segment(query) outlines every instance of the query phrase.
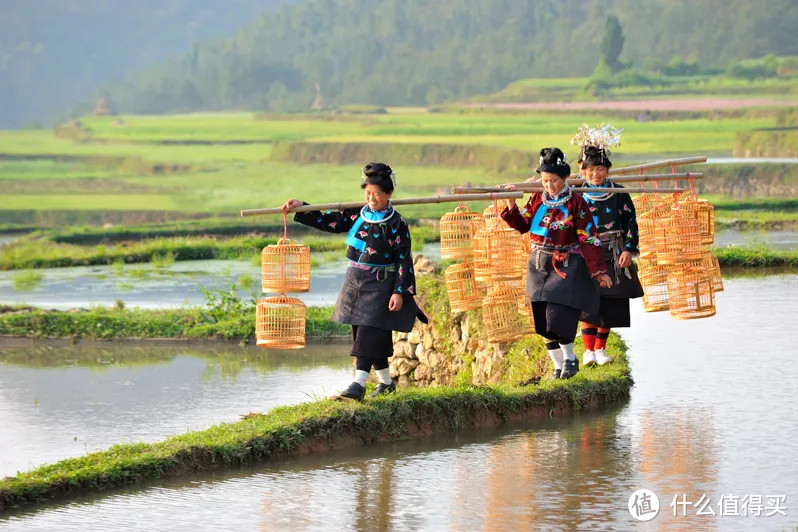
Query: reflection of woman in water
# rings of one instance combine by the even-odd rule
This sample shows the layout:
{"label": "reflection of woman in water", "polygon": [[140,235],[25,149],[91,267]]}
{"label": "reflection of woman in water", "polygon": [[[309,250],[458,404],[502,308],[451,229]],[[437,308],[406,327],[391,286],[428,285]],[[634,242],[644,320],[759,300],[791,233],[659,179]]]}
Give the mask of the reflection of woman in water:
{"label": "reflection of woman in water", "polygon": [[[638,253],[638,231],[634,205],[630,196],[620,190],[615,192],[592,193],[585,191],[583,195],[597,228],[602,247],[606,269],[613,282],[611,287],[601,287],[600,309],[595,313],[583,312],[581,316],[582,326],[581,330],[584,346],[583,366],[602,365],[612,362],[605,350],[611,327],[630,327],[629,299],[643,296],[643,292],[632,257]],[[607,176],[611,165],[608,143],[617,141],[619,132],[608,127],[593,130],[583,129],[574,140],[584,138],[578,161],[586,187],[616,188],[623,189],[621,185],[613,183]],[[593,133],[584,136],[585,130]]]}
{"label": "reflection of woman in water", "polygon": [[526,294],[530,298],[536,331],[546,339],[546,347],[555,368],[554,378],[570,378],[578,372],[578,364],[572,348],[581,312],[596,313],[599,307],[599,294],[594,279],[602,286],[610,287],[611,281],[607,275],[601,250],[587,205],[579,193],[572,191],[566,182],[571,167],[565,162],[565,156],[559,148],[546,148],[540,151],[540,167],[536,170],[540,175],[544,191],[532,194],[523,210],[519,210],[514,199],[505,200],[505,208],[500,214],[508,225],[522,233],[529,233],[533,245],[528,267]]}
{"label": "reflection of woman in water", "polygon": [[[393,355],[392,330],[411,332],[417,316],[426,323],[426,317],[417,306],[414,299],[416,291],[408,223],[392,207],[390,200],[395,184],[395,176],[390,166],[382,163],[370,163],[363,168],[361,185],[367,205],[362,208],[347,209],[342,212],[324,212],[316,211],[295,213],[294,221],[331,233],[348,232],[346,256],[350,263],[331,319],[337,322],[351,325],[354,343],[350,354],[356,358],[355,380],[339,396],[360,401],[364,398],[366,379],[373,366],[380,381],[372,397],[395,391],[396,387],[391,379],[388,358]],[[292,198],[283,205],[284,212],[302,205],[301,201]]]}

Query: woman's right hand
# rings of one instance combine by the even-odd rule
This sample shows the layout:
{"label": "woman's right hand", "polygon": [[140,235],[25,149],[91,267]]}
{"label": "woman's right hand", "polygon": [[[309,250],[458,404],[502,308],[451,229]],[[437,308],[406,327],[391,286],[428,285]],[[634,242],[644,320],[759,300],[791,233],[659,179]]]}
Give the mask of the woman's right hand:
{"label": "woman's right hand", "polygon": [[284,203],[281,207],[281,210],[285,213],[289,212],[290,210],[300,206],[303,205],[303,202],[299,200],[295,199],[290,199]]}
{"label": "woman's right hand", "polygon": [[[509,210],[511,210],[516,206],[516,202],[514,198],[505,198],[504,203],[505,207]],[[503,185],[503,188],[507,190],[512,191],[516,190],[516,186],[509,184],[505,184],[507,185]]]}

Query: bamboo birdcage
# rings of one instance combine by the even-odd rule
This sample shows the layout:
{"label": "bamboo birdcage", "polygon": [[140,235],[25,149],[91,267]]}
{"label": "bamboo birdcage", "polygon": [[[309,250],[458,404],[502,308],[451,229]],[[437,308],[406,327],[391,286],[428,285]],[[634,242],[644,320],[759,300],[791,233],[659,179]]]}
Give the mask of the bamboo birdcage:
{"label": "bamboo birdcage", "polygon": [[713,287],[712,272],[707,270],[703,266],[695,267],[690,263],[671,273],[668,277],[668,296],[670,304],[670,312],[673,317],[683,320],[704,318],[713,316],[716,312]]}
{"label": "bamboo birdcage", "polygon": [[662,204],[637,217],[638,227],[640,257],[643,259],[656,260],[656,249],[655,230],[660,222],[671,213]]}
{"label": "bamboo birdcage", "polygon": [[655,208],[664,206],[665,205],[660,194],[652,193],[643,193],[633,198],[633,203],[635,207],[636,215],[639,216],[650,211]]}
{"label": "bamboo birdcage", "polygon": [[519,306],[520,290],[500,283],[496,288],[490,291],[484,299],[482,307],[484,324],[485,324],[488,341],[493,343],[508,342],[531,336],[536,333],[530,317],[522,313]]}
{"label": "bamboo birdcage", "polygon": [[485,227],[489,228],[499,223],[500,217],[497,212],[497,207],[495,203],[491,203],[488,207],[484,209],[483,214],[485,221]]}
{"label": "bamboo birdcage", "polygon": [[465,259],[472,257],[472,240],[476,232],[485,227],[485,219],[480,213],[469,210],[467,206],[461,204],[452,212],[444,214],[440,221],[440,239],[441,259]]}
{"label": "bamboo birdcage", "polygon": [[295,349],[305,347],[306,304],[295,298],[280,294],[281,295],[258,299],[256,314],[256,343],[259,347],[279,349]]}
{"label": "bamboo birdcage", "polygon": [[282,238],[276,244],[266,246],[262,252],[262,291],[275,293],[298,292],[307,292],[310,288],[310,248],[305,245],[292,243],[288,238]]}
{"label": "bamboo birdcage", "polygon": [[700,236],[702,246],[714,243],[714,206],[710,201],[699,199],[694,195],[690,195],[677,203],[673,204],[672,209],[679,209],[695,219],[699,225]]}
{"label": "bamboo birdcage", "polygon": [[697,220],[682,209],[674,207],[670,216],[660,220],[654,228],[654,240],[656,248],[656,259],[658,264],[676,264],[701,260],[702,253],[700,229]]}
{"label": "bamboo birdcage", "polygon": [[490,248],[489,237],[489,233],[488,229],[481,229],[474,234],[473,243],[473,262],[474,276],[478,286],[484,288],[491,284],[489,261]]}
{"label": "bamboo birdcage", "polygon": [[497,224],[478,231],[473,241],[474,264],[475,276],[477,282],[487,286],[498,282],[520,280],[524,274],[528,256],[518,232],[505,225]]}
{"label": "bamboo birdcage", "polygon": [[702,264],[705,269],[712,272],[713,287],[715,294],[724,290],[724,289],[720,267],[718,258],[714,252],[708,247],[704,247],[702,255]]}
{"label": "bamboo birdcage", "polygon": [[478,308],[481,306],[483,297],[478,288],[474,273],[474,267],[473,262],[468,260],[461,263],[451,265],[445,270],[444,275],[450,306],[452,312],[461,312]]}
{"label": "bamboo birdcage", "polygon": [[644,293],[642,299],[645,312],[655,312],[669,310],[668,287],[668,277],[671,271],[671,267],[648,261],[639,261],[640,268],[639,273],[640,280]]}
{"label": "bamboo birdcage", "polygon": [[667,194],[663,194],[662,200],[664,204],[668,207],[670,207],[677,203],[684,201],[694,196],[694,193],[689,190],[679,193]]}

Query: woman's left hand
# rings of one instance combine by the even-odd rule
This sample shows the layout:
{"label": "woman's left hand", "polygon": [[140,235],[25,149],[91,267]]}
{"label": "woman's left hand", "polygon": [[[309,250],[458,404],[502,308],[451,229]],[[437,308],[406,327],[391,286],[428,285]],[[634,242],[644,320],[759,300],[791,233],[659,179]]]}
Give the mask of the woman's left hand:
{"label": "woman's left hand", "polygon": [[621,268],[628,268],[632,263],[632,254],[628,251],[623,251],[619,257],[618,262],[618,266]]}
{"label": "woman's left hand", "polygon": [[612,281],[610,277],[606,274],[602,274],[598,276],[597,275],[597,279],[601,288],[611,288],[612,286]]}
{"label": "woman's left hand", "polygon": [[397,311],[401,310],[403,303],[403,296],[397,293],[393,293],[389,301],[388,307],[389,311]]}

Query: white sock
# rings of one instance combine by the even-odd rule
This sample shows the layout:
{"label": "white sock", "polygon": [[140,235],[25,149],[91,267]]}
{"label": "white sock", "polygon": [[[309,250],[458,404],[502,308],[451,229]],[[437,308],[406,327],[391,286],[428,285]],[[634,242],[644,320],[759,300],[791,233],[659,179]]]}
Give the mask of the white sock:
{"label": "white sock", "polygon": [[365,387],[367,378],[368,378],[369,373],[365,371],[360,370],[356,370],[355,372],[355,376],[354,381],[363,387]]}
{"label": "white sock", "polygon": [[573,343],[567,344],[560,344],[563,353],[565,358],[572,361],[576,359],[574,352]]}
{"label": "white sock", "polygon": [[375,370],[377,374],[380,383],[388,385],[392,383],[390,372],[390,367],[383,369],[379,370]]}
{"label": "white sock", "polygon": [[561,349],[551,349],[547,351],[554,365],[555,369],[562,370],[563,368],[563,355]]}

